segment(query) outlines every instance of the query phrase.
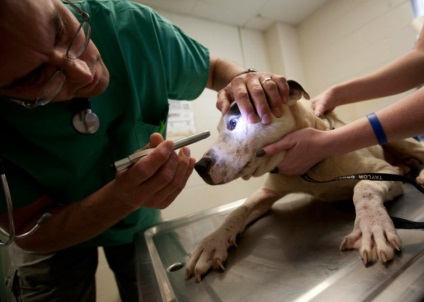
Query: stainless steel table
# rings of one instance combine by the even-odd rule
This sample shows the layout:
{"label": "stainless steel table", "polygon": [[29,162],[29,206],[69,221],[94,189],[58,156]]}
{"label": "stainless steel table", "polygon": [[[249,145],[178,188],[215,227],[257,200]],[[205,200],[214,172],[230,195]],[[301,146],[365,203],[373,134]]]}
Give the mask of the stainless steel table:
{"label": "stainless steel table", "polygon": [[[314,201],[302,195],[293,196],[285,198],[275,204],[272,211],[252,225],[243,233],[238,242],[238,248],[231,249],[225,272],[212,271],[199,283],[184,279],[185,265],[189,254],[200,240],[214,230],[229,212],[241,204],[243,200],[238,201],[197,214],[160,224],[136,236],[137,260],[137,270],[140,295],[144,302],[165,301],[193,301],[197,302],[210,301],[241,301],[245,302],[290,301],[397,301],[424,301],[424,230],[398,230],[403,244],[402,252],[398,254],[394,260],[387,264],[378,263],[365,267],[361,260],[357,251],[339,251],[339,245],[344,236],[352,231],[354,219],[354,209],[351,202],[324,203]],[[405,184],[405,195],[386,205],[391,215],[413,220],[424,221],[424,196],[411,186]]]}

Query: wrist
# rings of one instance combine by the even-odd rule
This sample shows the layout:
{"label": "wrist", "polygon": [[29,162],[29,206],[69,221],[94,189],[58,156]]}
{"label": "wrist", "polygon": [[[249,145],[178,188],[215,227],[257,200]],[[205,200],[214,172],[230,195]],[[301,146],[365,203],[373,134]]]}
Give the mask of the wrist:
{"label": "wrist", "polygon": [[237,77],[244,74],[255,72],[257,72],[257,70],[253,68],[249,68],[235,75],[233,78]]}
{"label": "wrist", "polygon": [[383,128],[376,114],[375,113],[371,113],[366,116],[371,126],[375,136],[378,142],[378,144],[382,145],[387,143],[387,139]]}
{"label": "wrist", "polygon": [[356,121],[347,124],[343,126],[327,132],[329,134],[325,136],[325,144],[326,148],[331,155],[336,156],[341,155],[370,146],[375,144],[375,136],[372,130],[372,128],[367,118],[364,117]]}
{"label": "wrist", "polygon": [[116,211],[115,213],[124,217],[136,210],[141,206],[133,201],[131,196],[126,192],[128,192],[119,182],[116,178],[110,182],[101,189],[105,190],[106,195],[103,194],[110,204],[111,205],[118,206],[119,210],[115,209]]}
{"label": "wrist", "polygon": [[355,84],[351,82],[346,82],[348,83],[343,83],[339,85],[333,86],[331,89],[330,87],[331,91],[334,101],[334,105],[337,106],[349,104],[359,101],[361,100],[358,96],[358,90],[362,89],[361,88],[356,86]]}
{"label": "wrist", "polygon": [[330,131],[326,131],[325,134],[326,134],[323,138],[323,146],[325,146],[326,154],[327,152],[327,157],[338,156],[342,155],[351,151],[349,147],[350,147],[349,143],[345,142],[346,135],[343,130],[345,130],[343,127],[342,128],[338,128]]}
{"label": "wrist", "polygon": [[342,88],[339,86],[333,86],[328,89],[328,94],[330,98],[332,101],[333,106],[336,107],[340,105],[344,105],[339,101],[345,99],[341,96],[343,93],[343,88]]}

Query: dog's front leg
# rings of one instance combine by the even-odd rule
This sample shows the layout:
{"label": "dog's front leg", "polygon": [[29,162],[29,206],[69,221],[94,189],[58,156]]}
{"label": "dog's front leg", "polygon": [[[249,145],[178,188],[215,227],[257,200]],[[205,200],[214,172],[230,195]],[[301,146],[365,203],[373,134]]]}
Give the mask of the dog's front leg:
{"label": "dog's front leg", "polygon": [[352,249],[358,249],[365,265],[378,261],[385,262],[393,259],[395,250],[399,251],[401,247],[401,242],[394,227],[393,223],[386,210],[384,205],[384,201],[390,200],[402,194],[402,186],[400,183],[363,180],[355,186],[353,199],[356,212],[356,217],[353,231],[347,236],[343,240],[340,247],[341,250]]}
{"label": "dog's front leg", "polygon": [[244,204],[228,215],[221,226],[211,234],[202,240],[191,255],[186,268],[186,279],[190,278],[194,275],[197,282],[201,281],[202,276],[207,273],[210,269],[225,269],[223,264],[226,260],[228,255],[228,250],[232,245],[236,246],[236,239],[237,235],[244,231],[245,227],[250,223],[263,215],[270,210],[274,202],[281,198],[267,189],[261,188],[248,198]]}

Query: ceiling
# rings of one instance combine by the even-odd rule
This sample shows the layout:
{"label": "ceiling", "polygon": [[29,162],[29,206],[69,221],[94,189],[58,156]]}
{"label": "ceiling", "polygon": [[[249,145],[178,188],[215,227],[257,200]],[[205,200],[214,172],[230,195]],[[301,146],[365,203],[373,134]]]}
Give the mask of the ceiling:
{"label": "ceiling", "polygon": [[282,22],[287,24],[296,25],[303,21],[303,20],[329,0],[134,0],[147,5],[155,9],[163,10],[226,24],[264,31],[275,22]]}

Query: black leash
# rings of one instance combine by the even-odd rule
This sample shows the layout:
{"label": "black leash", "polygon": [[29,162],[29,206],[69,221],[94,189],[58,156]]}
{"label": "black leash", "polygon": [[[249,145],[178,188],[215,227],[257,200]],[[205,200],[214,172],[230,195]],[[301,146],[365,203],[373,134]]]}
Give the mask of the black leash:
{"label": "black leash", "polygon": [[306,173],[300,176],[305,180],[309,182],[316,183],[325,183],[342,180],[360,180],[383,181],[399,181],[406,182],[414,186],[419,191],[424,194],[424,187],[422,186],[412,179],[404,176],[394,174],[382,173],[365,173],[340,176],[330,180],[319,181],[312,178]]}
{"label": "black leash", "polygon": [[[325,183],[343,180],[360,180],[383,181],[399,181],[406,182],[412,185],[419,191],[424,195],[424,186],[422,186],[412,179],[404,176],[394,174],[382,173],[365,173],[340,176],[330,180],[317,180],[312,178],[306,173],[300,176],[305,180],[312,183]],[[390,216],[394,224],[395,228],[400,229],[424,229],[424,222],[418,222],[407,220],[402,218],[394,217]]]}

